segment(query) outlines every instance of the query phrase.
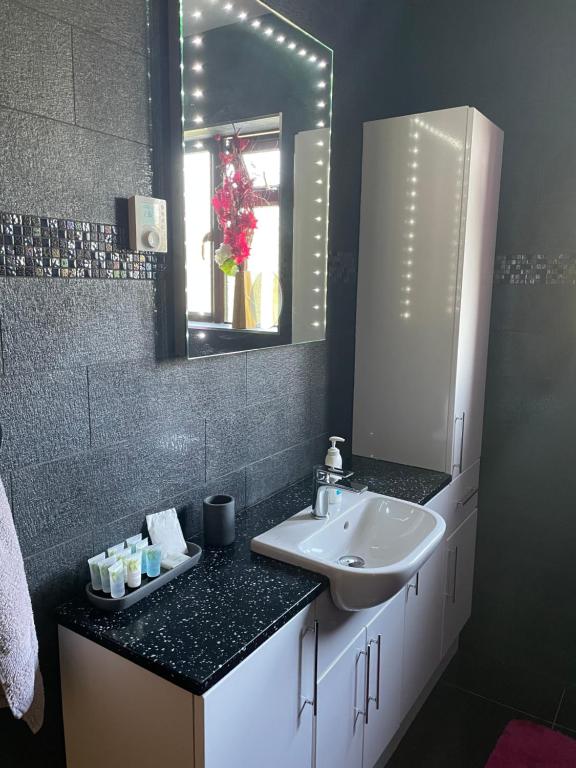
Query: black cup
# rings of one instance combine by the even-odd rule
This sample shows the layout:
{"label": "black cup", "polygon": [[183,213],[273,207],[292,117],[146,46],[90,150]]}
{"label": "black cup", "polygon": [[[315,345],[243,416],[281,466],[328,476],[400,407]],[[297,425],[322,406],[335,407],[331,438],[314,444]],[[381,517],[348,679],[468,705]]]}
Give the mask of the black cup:
{"label": "black cup", "polygon": [[233,497],[228,495],[215,495],[206,498],[203,503],[203,511],[204,541],[206,546],[215,547],[220,547],[227,546],[233,543],[235,539],[235,501]]}

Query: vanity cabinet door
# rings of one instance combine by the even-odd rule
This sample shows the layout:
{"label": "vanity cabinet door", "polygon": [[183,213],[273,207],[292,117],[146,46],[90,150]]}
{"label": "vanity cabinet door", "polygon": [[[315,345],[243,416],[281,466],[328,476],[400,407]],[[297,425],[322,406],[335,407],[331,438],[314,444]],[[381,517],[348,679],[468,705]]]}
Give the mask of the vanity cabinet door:
{"label": "vanity cabinet door", "polygon": [[444,579],[444,549],[441,545],[404,589],[405,615],[403,665],[403,707],[405,715],[413,705],[438,666],[441,659],[443,593]]}
{"label": "vanity cabinet door", "polygon": [[443,655],[456,640],[458,636],[471,614],[473,586],[477,519],[477,509],[471,514],[446,541],[446,582],[443,629],[442,651]]}
{"label": "vanity cabinet door", "polygon": [[366,629],[362,629],[318,682],[318,702],[316,722],[315,758],[315,768],[362,768],[363,744],[366,698]]}
{"label": "vanity cabinet door", "polygon": [[370,648],[368,689],[369,693],[369,715],[364,734],[364,768],[372,768],[394,735],[399,726],[403,716],[402,705],[402,669],[404,626],[404,593],[402,589],[397,595],[387,602],[383,610],[367,625],[367,648]]}
{"label": "vanity cabinet door", "polygon": [[313,730],[313,708],[311,703],[314,695],[314,605],[302,611],[203,696],[195,699],[194,726],[196,753],[196,765],[200,768],[226,768],[234,766],[245,768],[306,768],[312,767]]}

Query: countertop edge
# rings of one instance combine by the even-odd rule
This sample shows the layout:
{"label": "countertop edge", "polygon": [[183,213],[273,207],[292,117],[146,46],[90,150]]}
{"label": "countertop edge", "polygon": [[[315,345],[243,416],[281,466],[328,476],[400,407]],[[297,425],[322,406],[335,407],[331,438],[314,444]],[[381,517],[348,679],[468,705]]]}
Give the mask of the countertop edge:
{"label": "countertop edge", "polygon": [[315,586],[302,598],[288,609],[213,673],[200,682],[192,680],[189,676],[170,670],[161,664],[131,651],[125,646],[88,629],[83,626],[80,632],[78,625],[64,614],[57,614],[58,625],[71,631],[120,656],[195,695],[201,696],[209,690],[227,675],[231,670],[235,668],[255,650],[270,638],[329,587],[328,581],[322,581]]}

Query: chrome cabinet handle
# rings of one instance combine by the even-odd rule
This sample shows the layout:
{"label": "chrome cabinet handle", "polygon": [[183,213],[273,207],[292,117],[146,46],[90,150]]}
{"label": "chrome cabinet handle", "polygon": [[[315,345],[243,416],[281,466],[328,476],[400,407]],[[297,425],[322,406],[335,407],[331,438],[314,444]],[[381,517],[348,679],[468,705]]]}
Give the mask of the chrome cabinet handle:
{"label": "chrome cabinet handle", "polygon": [[369,714],[370,692],[370,678],[371,656],[371,643],[369,642],[367,646],[366,657],[366,677],[365,700],[365,724],[368,725],[369,721]]}
{"label": "chrome cabinet handle", "polygon": [[318,671],[319,649],[319,624],[318,620],[314,620],[314,633],[315,637],[314,652],[314,665],[313,696],[313,713],[315,717],[317,716],[318,706]]}
{"label": "chrome cabinet handle", "polygon": [[479,488],[471,488],[465,497],[457,502],[457,506],[462,509],[471,501],[478,492]]}
{"label": "chrome cabinet handle", "polygon": [[457,576],[458,552],[458,547],[455,548],[454,565],[453,581],[452,600],[452,604],[456,603]]}
{"label": "chrome cabinet handle", "polygon": [[414,584],[412,584],[412,583],[408,585],[408,590],[407,594],[409,594],[409,589],[414,589],[416,597],[419,593],[419,570],[416,575],[416,580]]}
{"label": "chrome cabinet handle", "polygon": [[315,619],[313,627],[308,627],[304,633],[314,632],[314,654],[313,677],[313,697],[311,701],[309,698],[304,699],[304,705],[311,705],[313,708],[313,714],[316,718],[318,709],[318,669],[319,647],[319,621]]}
{"label": "chrome cabinet handle", "polygon": [[455,418],[454,422],[455,428],[459,420],[462,422],[462,427],[460,443],[460,447],[459,462],[453,462],[453,468],[454,470],[457,466],[459,474],[462,473],[463,459],[464,440],[465,430],[465,417],[467,413],[463,412],[461,417],[459,416]]}
{"label": "chrome cabinet handle", "polygon": [[381,664],[381,648],[382,636],[383,635],[379,634],[377,640],[377,678],[376,701],[376,710],[379,710],[380,706],[380,680],[381,670],[380,672]]}

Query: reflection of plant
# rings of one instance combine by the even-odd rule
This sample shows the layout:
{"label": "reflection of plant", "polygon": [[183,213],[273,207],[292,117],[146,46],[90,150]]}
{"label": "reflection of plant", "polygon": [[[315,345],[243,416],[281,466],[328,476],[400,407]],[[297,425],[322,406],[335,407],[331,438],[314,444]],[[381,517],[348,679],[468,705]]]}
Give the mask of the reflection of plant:
{"label": "reflection of plant", "polygon": [[234,275],[249,258],[254,231],[257,226],[257,220],[254,214],[254,208],[261,200],[255,192],[253,182],[246,167],[243,154],[249,143],[236,134],[231,138],[215,137],[219,147],[219,157],[222,182],[213,196],[212,203],[223,237],[222,244],[215,254],[215,258],[221,270],[228,275]]}

